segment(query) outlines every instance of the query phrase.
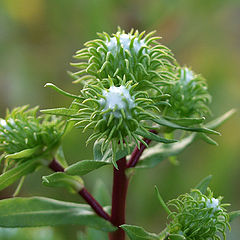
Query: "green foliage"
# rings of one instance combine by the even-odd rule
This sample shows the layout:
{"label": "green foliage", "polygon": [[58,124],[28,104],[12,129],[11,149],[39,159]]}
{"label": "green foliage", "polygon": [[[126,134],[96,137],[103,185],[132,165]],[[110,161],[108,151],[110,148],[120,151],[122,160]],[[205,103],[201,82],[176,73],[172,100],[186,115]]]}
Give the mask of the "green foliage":
{"label": "green foliage", "polygon": [[130,239],[131,240],[159,240],[159,237],[155,234],[146,232],[142,227],[128,225],[126,224],[125,224],[121,226],[126,232]]}
{"label": "green foliage", "polygon": [[181,68],[178,68],[178,75],[175,84],[170,85],[166,87],[165,92],[171,95],[171,98],[169,98],[169,102],[171,107],[165,106],[164,113],[173,117],[183,117],[187,118],[192,117],[200,117],[208,115],[210,112],[210,108],[209,110],[208,105],[211,101],[211,97],[208,92],[206,82],[204,78],[200,75],[196,75],[193,71],[185,67]]}
{"label": "green foliage", "polygon": [[30,227],[47,226],[51,226],[71,224],[75,224],[79,225],[88,226],[106,231],[112,231],[115,229],[110,223],[96,215],[93,211],[88,205],[59,201],[51,199],[40,197],[35,197],[31,198],[17,198],[1,200],[0,203],[0,227]]}
{"label": "green foliage", "polygon": [[43,176],[42,179],[43,180],[42,182],[45,186],[52,187],[63,187],[68,189],[71,191],[75,192],[79,192],[84,186],[83,180],[78,176],[71,176],[65,173],[61,172],[57,172],[47,176]]}
{"label": "green foliage", "polygon": [[59,119],[52,117],[47,116],[43,116],[37,117],[38,106],[28,110],[28,106],[24,106],[13,109],[10,113],[8,110],[5,119],[0,119],[0,150],[3,151],[6,159],[14,159],[19,162],[24,161],[31,158],[42,155],[52,155],[56,147],[60,144],[60,140],[63,132],[63,122]]}
{"label": "green foliage", "polygon": [[[86,48],[79,50],[74,57],[83,61],[71,64],[81,70],[73,74],[76,82],[97,80],[98,79],[102,81],[110,76],[114,78],[118,76],[121,78],[125,77],[134,81],[134,83],[139,82],[140,84],[139,88],[152,87],[152,81],[158,86],[170,80],[174,79],[174,65],[170,62],[174,61],[173,55],[169,49],[163,45],[159,44],[156,40],[160,39],[160,37],[153,37],[155,31],[145,35],[145,32],[140,33],[137,31],[132,30],[127,34],[119,28],[117,33],[110,36],[107,33],[99,34],[100,38],[85,43]],[[115,84],[119,85],[117,78]]]}
{"label": "green foliage", "polygon": [[169,201],[168,204],[169,207],[172,207],[176,210],[170,214],[168,218],[173,218],[172,219],[168,226],[168,231],[172,234],[178,234],[182,235],[188,239],[196,240],[215,239],[220,239],[219,234],[220,232],[225,240],[226,238],[225,232],[227,227],[230,229],[229,220],[229,216],[224,208],[227,204],[221,204],[222,197],[214,198],[212,193],[209,189],[207,195],[202,194],[199,190],[192,190],[190,194],[181,195],[176,199]]}

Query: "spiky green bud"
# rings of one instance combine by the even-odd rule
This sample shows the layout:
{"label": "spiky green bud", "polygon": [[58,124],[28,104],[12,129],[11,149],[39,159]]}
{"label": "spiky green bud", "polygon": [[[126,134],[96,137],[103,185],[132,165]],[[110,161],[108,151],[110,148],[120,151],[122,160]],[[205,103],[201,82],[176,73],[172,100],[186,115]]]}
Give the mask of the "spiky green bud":
{"label": "spiky green bud", "polygon": [[83,61],[71,64],[81,70],[72,74],[77,82],[93,80],[97,79],[102,80],[108,78],[108,76],[115,78],[115,85],[119,85],[117,76],[122,78],[126,75],[126,79],[141,83],[138,87],[143,88],[150,85],[154,82],[156,86],[160,86],[165,82],[175,79],[174,71],[175,67],[171,62],[175,61],[171,52],[167,47],[158,43],[157,40],[161,37],[153,37],[155,32],[151,32],[145,35],[145,32],[140,33],[137,31],[131,31],[127,33],[119,28],[118,32],[111,36],[104,32],[103,34],[98,34],[100,38],[85,43],[86,48],[79,50],[74,57]]}
{"label": "spiky green bud", "polygon": [[14,108],[11,112],[7,112],[5,119],[0,119],[0,149],[6,157],[20,161],[37,156],[45,154],[50,154],[53,149],[59,145],[63,130],[63,122],[56,118],[49,116],[43,116],[37,117],[38,107],[28,109],[28,106],[24,106],[22,107]]}
{"label": "spiky green bud", "polygon": [[176,209],[168,217],[173,219],[168,226],[168,230],[170,234],[178,234],[184,236],[188,240],[221,240],[221,234],[225,240],[226,238],[225,232],[228,226],[230,230],[229,220],[229,216],[227,212],[224,207],[230,204],[221,204],[222,197],[214,198],[212,192],[208,189],[207,195],[202,194],[199,190],[192,190],[190,194],[185,194],[181,195],[176,199],[172,200],[168,202],[168,206]]}
{"label": "spiky green bud", "polygon": [[193,117],[202,117],[208,115],[210,112],[208,105],[211,101],[211,97],[208,91],[206,82],[204,78],[200,75],[195,74],[191,69],[184,67],[178,69],[178,76],[175,84],[169,85],[164,89],[164,93],[168,94],[172,97],[169,98],[170,107],[167,106],[165,110],[165,114],[172,117],[178,117],[182,118]]}

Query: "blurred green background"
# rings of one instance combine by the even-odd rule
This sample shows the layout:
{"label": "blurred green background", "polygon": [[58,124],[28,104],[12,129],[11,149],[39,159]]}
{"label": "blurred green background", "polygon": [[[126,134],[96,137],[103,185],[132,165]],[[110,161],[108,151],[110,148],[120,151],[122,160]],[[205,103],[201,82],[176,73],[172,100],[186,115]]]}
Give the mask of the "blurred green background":
{"label": "blurred green background", "polygon": [[[162,43],[166,44],[174,53],[177,60],[183,65],[191,66],[197,73],[201,73],[208,81],[210,93],[214,96],[211,107],[215,117],[232,108],[240,109],[240,0],[121,0],[6,0],[0,0],[0,116],[4,116],[6,108],[27,104],[33,106],[38,105],[42,108],[68,106],[71,100],[43,87],[46,82],[51,82],[68,91],[78,93],[80,86],[71,84],[71,79],[66,72],[71,69],[69,64],[75,51],[83,47],[83,43],[96,37],[96,32],[105,31],[109,33],[115,33],[118,25],[127,31],[132,28],[149,31],[156,30],[158,35],[162,36]],[[201,142],[196,142],[189,149],[179,156],[180,166],[173,166],[167,160],[154,169],[137,171],[130,184],[129,191],[127,213],[127,223],[144,226],[148,231],[158,232],[165,227],[166,215],[159,205],[154,192],[155,183],[166,200],[174,198],[179,194],[186,192],[204,177],[213,173],[212,188],[217,196],[224,195],[225,202],[232,202],[231,210],[240,209],[240,190],[239,186],[240,168],[240,137],[239,112],[234,117],[221,127],[222,136],[214,139],[219,142],[219,147],[214,147]],[[24,186],[21,196],[28,196],[39,195],[64,200],[81,201],[78,196],[69,196],[66,192],[47,188],[41,185],[41,175],[46,174],[49,170],[43,170],[39,173],[29,176]],[[92,158],[92,146],[85,147],[86,135],[82,135],[80,131],[75,130],[64,140],[64,149],[67,160],[71,163],[80,160]],[[107,167],[85,176],[86,185],[91,191],[100,177],[111,191],[112,170]],[[58,235],[57,239],[76,239],[76,227],[55,229]],[[228,239],[237,240],[240,234],[239,221],[235,221],[232,225],[232,231]],[[0,193],[1,198],[11,195],[12,187]],[[8,239],[6,236],[0,239]]]}

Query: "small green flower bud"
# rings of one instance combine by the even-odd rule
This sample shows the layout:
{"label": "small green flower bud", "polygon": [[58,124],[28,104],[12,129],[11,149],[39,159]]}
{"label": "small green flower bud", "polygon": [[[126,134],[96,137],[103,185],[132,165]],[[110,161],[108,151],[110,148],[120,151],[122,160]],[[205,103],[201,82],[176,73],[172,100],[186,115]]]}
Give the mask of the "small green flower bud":
{"label": "small green flower bud", "polygon": [[178,234],[183,235],[186,239],[193,240],[206,240],[211,239],[215,240],[220,240],[220,234],[226,239],[225,233],[227,226],[230,230],[229,220],[229,216],[224,207],[229,205],[221,203],[222,197],[214,198],[212,193],[208,188],[208,194],[206,195],[202,194],[199,190],[192,190],[190,194],[181,195],[176,199],[169,201],[168,204],[169,207],[172,207],[176,210],[168,216],[173,219],[168,226],[168,230],[170,234]]}
{"label": "small green flower bud", "polygon": [[166,87],[163,91],[171,96],[169,99],[169,103],[171,107],[167,106],[165,110],[165,114],[169,116],[179,118],[198,117],[202,117],[209,114],[210,112],[208,105],[211,101],[211,97],[208,92],[207,85],[205,79],[201,76],[196,74],[191,70],[185,67],[178,69],[178,76],[177,81],[173,84]]}
{"label": "small green flower bud", "polygon": [[137,88],[143,88],[152,84],[162,85],[166,81],[175,80],[175,67],[172,63],[174,60],[173,55],[169,49],[163,45],[159,44],[156,40],[160,39],[160,37],[153,37],[155,31],[145,35],[145,32],[140,33],[137,31],[131,31],[127,33],[119,28],[117,33],[111,36],[106,33],[98,34],[101,38],[85,43],[86,48],[79,50],[74,57],[83,60],[83,62],[77,63],[73,63],[72,65],[82,70],[72,74],[76,78],[76,82],[87,81],[97,79],[102,80],[110,77],[115,78],[115,85],[118,86],[119,84],[117,76],[123,78],[125,75],[127,79],[132,79],[134,83],[138,82],[142,83]]}
{"label": "small green flower bud", "polygon": [[0,119],[0,149],[6,157],[20,161],[41,155],[45,154],[49,154],[59,145],[62,132],[63,122],[56,118],[48,116],[42,117],[38,117],[36,116],[38,109],[38,107],[30,109],[29,110],[27,105],[22,107],[15,108],[10,112],[8,111],[5,119]]}

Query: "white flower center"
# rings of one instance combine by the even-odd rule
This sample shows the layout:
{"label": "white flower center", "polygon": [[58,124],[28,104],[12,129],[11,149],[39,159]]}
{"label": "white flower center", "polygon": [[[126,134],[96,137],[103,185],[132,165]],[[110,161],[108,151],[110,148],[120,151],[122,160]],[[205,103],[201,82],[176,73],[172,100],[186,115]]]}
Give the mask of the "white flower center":
{"label": "white flower center", "polygon": [[185,68],[183,69],[181,69],[181,77],[180,81],[185,82],[183,83],[188,83],[194,79],[195,78],[194,75],[193,71],[189,70],[191,69]]}
{"label": "white flower center", "polygon": [[135,106],[134,101],[134,100],[131,96],[128,89],[126,87],[122,86],[118,87],[112,86],[108,89],[103,91],[102,95],[106,98],[99,99],[100,104],[105,107],[104,108],[103,111],[110,109],[114,110],[116,108],[117,111],[115,111],[113,112],[115,117],[120,117],[121,115],[119,111],[118,110],[120,109],[124,109],[127,115],[129,114],[127,110],[132,108]]}
{"label": "white flower center", "polygon": [[214,198],[210,198],[212,199],[208,199],[207,198],[206,203],[207,208],[211,208],[215,211],[220,210],[221,209],[219,205],[219,200]]}
{"label": "white flower center", "polygon": [[[121,34],[119,37],[120,43],[124,50],[130,50],[130,45],[131,41],[134,36],[129,34]],[[118,48],[117,41],[116,37],[112,37],[107,43],[108,50],[114,55],[116,54],[119,49]],[[133,40],[133,48],[137,54],[141,48],[141,47],[146,46],[145,41],[143,39],[139,41],[137,37]],[[147,51],[145,50],[145,48],[143,52]]]}

